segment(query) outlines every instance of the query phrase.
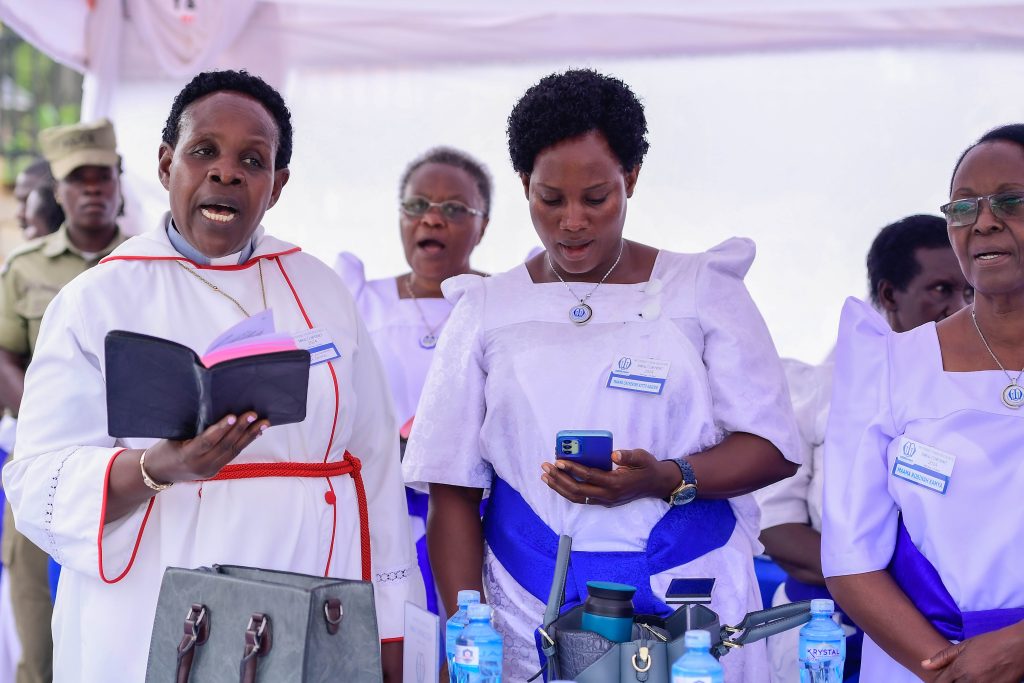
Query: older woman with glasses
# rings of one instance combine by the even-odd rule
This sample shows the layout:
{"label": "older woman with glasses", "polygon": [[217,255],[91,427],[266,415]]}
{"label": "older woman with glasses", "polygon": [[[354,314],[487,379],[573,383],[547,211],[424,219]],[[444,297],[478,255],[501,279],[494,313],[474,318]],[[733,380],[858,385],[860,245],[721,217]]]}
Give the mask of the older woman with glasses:
{"label": "older woman with glasses", "polygon": [[[449,277],[474,272],[470,265],[471,254],[482,238],[487,225],[491,202],[492,182],[486,167],[466,153],[449,147],[436,147],[414,159],[405,170],[400,181],[399,224],[405,255],[410,271],[394,277],[367,281],[362,262],[352,254],[342,253],[334,265],[353,295],[387,372],[398,423],[395,428],[405,436],[415,412],[436,345],[453,307],[441,294],[441,283]],[[407,498],[430,610],[438,611],[424,537],[427,511],[427,495],[407,489]]]}
{"label": "older woman with glasses", "polygon": [[1017,683],[1024,678],[1024,512],[1018,500],[1024,485],[1020,440],[1024,419],[1024,393],[1020,368],[1024,368],[1024,124],[991,130],[961,156],[952,175],[950,202],[942,207],[952,246],[968,282],[975,288],[974,304],[941,321],[898,335],[865,304],[851,299],[843,310],[834,380],[833,408],[826,441],[822,562],[829,590],[865,632],[861,680],[900,683],[906,681]]}
{"label": "older woman with glasses", "polygon": [[[668,614],[663,598],[673,577],[717,576],[712,605],[727,623],[760,606],[752,559],[758,545],[757,505],[748,493],[795,472],[796,430],[780,363],[766,328],[742,281],[755,253],[750,241],[731,240],[703,254],[679,254],[623,239],[627,204],[635,189],[647,146],[644,107],[624,82],[586,69],[550,75],[528,90],[513,109],[508,126],[509,147],[543,251],[512,270],[487,279],[466,275],[444,283],[445,293],[456,305],[429,374],[404,465],[405,481],[431,494],[428,540],[438,585],[447,608],[453,612],[458,589],[484,589],[505,640],[505,681],[525,681],[540,667],[534,639],[552,578],[558,534],[572,535],[575,550],[567,598],[570,604],[584,597],[586,580],[618,581],[638,587],[634,600],[637,612]],[[554,459],[556,432],[572,429],[611,430],[617,448],[606,470]],[[768,677],[764,646],[756,643],[725,660],[728,680],[763,683]],[[477,509],[485,489],[491,491],[483,523]]]}

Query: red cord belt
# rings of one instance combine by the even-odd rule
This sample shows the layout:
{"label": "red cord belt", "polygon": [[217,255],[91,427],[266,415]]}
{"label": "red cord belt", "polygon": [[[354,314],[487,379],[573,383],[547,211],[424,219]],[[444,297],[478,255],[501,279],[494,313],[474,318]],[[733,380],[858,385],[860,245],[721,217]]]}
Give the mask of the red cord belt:
{"label": "red cord belt", "polygon": [[358,475],[362,466],[359,459],[346,452],[342,461],[320,463],[298,462],[265,462],[234,464],[224,466],[217,475],[202,481],[215,481],[252,478],[281,477],[329,478],[351,474],[355,479]]}
{"label": "red cord belt", "polygon": [[[371,569],[370,539],[367,500],[361,474],[361,461],[346,451],[343,460],[323,463],[295,462],[269,462],[234,464],[227,465],[216,475],[202,482],[274,477],[330,478],[338,476],[351,475],[355,487],[360,523],[360,533],[363,580],[370,580]],[[337,515],[335,506],[335,525]],[[332,553],[333,549],[333,531],[332,533]]]}

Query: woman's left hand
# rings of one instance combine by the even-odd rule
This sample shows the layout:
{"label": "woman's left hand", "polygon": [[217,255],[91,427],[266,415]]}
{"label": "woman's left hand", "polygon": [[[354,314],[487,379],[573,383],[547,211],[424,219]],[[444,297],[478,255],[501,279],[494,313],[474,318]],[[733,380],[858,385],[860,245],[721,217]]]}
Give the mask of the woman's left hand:
{"label": "woman's left hand", "polygon": [[939,672],[933,680],[936,683],[970,683],[974,682],[995,683],[1019,683],[1024,677],[1024,621],[1015,625],[970,638],[946,648],[922,663],[924,669]]}
{"label": "woman's left hand", "polygon": [[609,471],[587,467],[581,464],[561,459],[541,465],[544,473],[540,478],[555,492],[574,503],[600,505],[608,507],[618,506],[643,497],[666,498],[681,482],[681,474],[678,466],[672,461],[660,461],[644,449],[614,451],[611,460],[618,466]]}

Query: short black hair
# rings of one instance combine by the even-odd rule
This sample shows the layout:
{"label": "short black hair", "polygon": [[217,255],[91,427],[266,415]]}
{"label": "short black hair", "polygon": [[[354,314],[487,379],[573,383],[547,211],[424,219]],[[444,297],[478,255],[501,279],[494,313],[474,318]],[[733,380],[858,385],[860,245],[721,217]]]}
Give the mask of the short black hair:
{"label": "short black hair", "polygon": [[641,164],[649,147],[646,137],[647,125],[643,105],[630,88],[622,80],[587,69],[576,69],[548,75],[527,90],[514,107],[508,119],[507,134],[511,162],[516,172],[528,174],[532,172],[537,155],[543,150],[564,140],[574,138],[598,130],[605,138],[624,170],[630,171]]}
{"label": "short black hair", "polygon": [[904,291],[911,281],[921,272],[922,268],[915,255],[916,249],[951,248],[945,219],[934,215],[918,214],[901,219],[884,227],[877,235],[872,243],[867,256],[867,266],[871,300],[877,305],[881,303],[878,298],[878,285],[883,280],[887,280],[900,291]]}
{"label": "short black hair", "polygon": [[275,120],[279,134],[275,159],[275,169],[287,168],[291,160],[293,131],[291,121],[291,114],[279,92],[258,76],[251,74],[244,70],[205,71],[197,75],[178,93],[174,100],[162,133],[162,141],[173,147],[177,145],[181,118],[188,106],[204,96],[218,92],[229,91],[249,96],[261,103]]}
{"label": "short black hair", "polygon": [[34,194],[38,196],[40,201],[38,212],[46,224],[48,233],[56,232],[65,220],[65,215],[62,208],[56,200],[55,193],[53,185],[47,184],[43,184],[36,187],[30,192],[30,196]]}
{"label": "short black hair", "polygon": [[47,185],[52,185],[56,183],[49,163],[44,159],[36,159],[26,166],[20,173],[33,179],[37,183]]}
{"label": "short black hair", "polygon": [[484,202],[484,216],[489,216],[491,206],[492,190],[492,179],[486,166],[467,153],[451,147],[439,146],[430,149],[416,158],[407,166],[402,175],[399,186],[399,196],[403,194],[410,177],[415,171],[424,165],[431,163],[447,165],[464,171],[472,177]]}
{"label": "short black hair", "polygon": [[952,192],[952,187],[953,179],[962,162],[968,153],[980,144],[997,141],[1009,142],[1018,145],[1024,152],[1024,124],[1017,123],[1000,126],[989,131],[962,152],[955,165],[950,178],[950,192]]}

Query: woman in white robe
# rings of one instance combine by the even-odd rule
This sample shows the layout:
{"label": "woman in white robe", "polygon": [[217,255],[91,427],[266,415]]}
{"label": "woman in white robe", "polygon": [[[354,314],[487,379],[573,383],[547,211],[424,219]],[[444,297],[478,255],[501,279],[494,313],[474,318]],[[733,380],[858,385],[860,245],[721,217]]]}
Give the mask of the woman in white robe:
{"label": "woman in white robe", "polygon": [[[330,268],[293,246],[265,234],[259,222],[287,181],[291,134],[287,110],[277,93],[256,77],[234,71],[199,74],[176,99],[161,146],[159,174],[170,195],[171,212],[155,230],[129,240],[98,266],[63,289],[46,312],[34,360],[28,370],[15,460],[4,468],[4,481],[20,530],[64,565],[54,613],[55,681],[143,681],[160,581],[165,567],[233,564],[373,581],[385,672],[392,681],[400,678],[404,602],[422,600],[422,589],[408,530],[391,405],[382,368],[350,295]],[[116,328],[166,338],[201,352],[225,329],[264,309],[272,309],[277,329],[305,340],[319,330],[309,381],[307,416],[302,423],[274,427],[252,413],[226,417],[189,442],[112,438],[107,434],[104,340]],[[253,477],[253,463],[305,463],[317,476]],[[229,463],[244,478],[212,480]],[[331,474],[347,463],[349,474]]]}
{"label": "woman in white robe", "polygon": [[[407,438],[439,337],[453,307],[442,295],[440,283],[453,276],[473,272],[469,260],[488,226],[492,181],[486,168],[466,153],[450,147],[435,147],[413,160],[403,172],[400,183],[399,227],[409,273],[367,281],[363,264],[353,253],[340,253],[334,267],[351,292],[381,358],[389,382],[397,419],[395,431]],[[406,490],[411,530],[426,591],[427,608],[440,613],[425,538],[428,496],[411,488]]]}
{"label": "woman in white robe", "polygon": [[1024,676],[1024,510],[1019,501],[1024,482],[1019,440],[1024,426],[1024,390],[1018,384],[1020,368],[1024,366],[1024,124],[992,130],[963,155],[952,175],[950,203],[944,206],[950,240],[967,281],[975,288],[974,304],[942,320],[898,335],[866,304],[851,299],[844,308],[836,354],[832,404],[825,445],[822,564],[829,591],[865,632],[861,676],[864,682],[908,683],[912,681],[1018,683]]}
{"label": "woman in white robe", "polygon": [[[584,580],[612,580],[635,585],[637,611],[668,613],[662,600],[672,577],[716,576],[712,605],[726,624],[761,606],[751,557],[758,551],[758,509],[749,492],[795,472],[799,444],[781,366],[766,328],[742,281],[755,252],[749,240],[731,240],[703,254],[677,254],[622,239],[627,198],[633,193],[646,147],[643,108],[624,82],[589,71],[572,71],[545,78],[522,98],[510,118],[509,135],[513,164],[521,177],[536,230],[547,250],[510,271],[487,278],[465,275],[444,283],[445,294],[456,305],[428,377],[404,463],[406,482],[432,493],[428,537],[434,571],[445,603],[453,606],[457,589],[484,588],[505,641],[505,680],[518,683],[534,674],[540,665],[534,639],[552,575],[558,533],[574,537],[570,601],[585,597]],[[611,430],[618,466],[612,473],[554,460],[556,432],[571,429]],[[763,643],[756,643],[724,658],[727,680],[762,683],[769,677]],[[695,472],[697,501],[685,497],[695,485],[683,477],[684,466]],[[491,492],[483,524],[476,510],[485,489]]]}

